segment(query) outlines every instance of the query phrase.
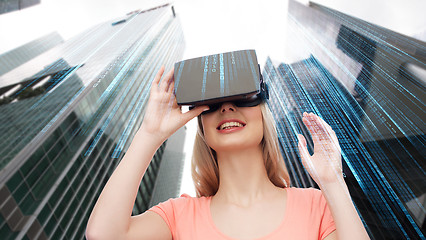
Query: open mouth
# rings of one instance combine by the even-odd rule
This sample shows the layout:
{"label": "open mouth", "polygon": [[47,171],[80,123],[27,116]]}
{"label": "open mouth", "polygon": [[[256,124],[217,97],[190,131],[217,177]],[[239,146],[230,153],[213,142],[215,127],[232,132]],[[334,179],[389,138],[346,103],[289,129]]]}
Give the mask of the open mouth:
{"label": "open mouth", "polygon": [[244,127],[246,124],[239,121],[231,120],[226,120],[228,121],[223,121],[218,125],[217,130],[225,130],[238,127]]}

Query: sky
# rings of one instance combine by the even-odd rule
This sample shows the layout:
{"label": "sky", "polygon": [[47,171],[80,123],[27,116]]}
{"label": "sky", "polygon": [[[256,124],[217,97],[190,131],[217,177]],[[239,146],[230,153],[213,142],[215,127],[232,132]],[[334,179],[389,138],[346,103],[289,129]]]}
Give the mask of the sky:
{"label": "sky", "polygon": [[[197,57],[203,55],[237,49],[254,48],[262,53],[261,59],[265,55],[276,56],[277,60],[283,55],[285,39],[283,28],[286,20],[287,0],[264,0],[260,1],[242,0],[217,0],[213,1],[199,0],[178,0],[172,1],[153,0],[41,0],[41,4],[22,10],[0,15],[0,54],[56,30],[65,40],[98,23],[123,16],[128,12],[138,9],[146,9],[169,1],[175,6],[176,12],[181,20],[187,44],[184,58]],[[348,14],[410,36],[426,31],[426,16],[423,11],[426,7],[426,0],[317,0],[316,2]],[[297,0],[306,4],[306,0]]]}
{"label": "sky", "polygon": [[[185,59],[223,52],[244,49],[256,49],[259,62],[262,66],[268,56],[277,61],[285,59],[285,28],[287,5],[287,0],[264,0],[260,1],[242,0],[217,0],[213,1],[199,0],[178,0],[172,1],[140,0],[41,0],[41,4],[22,10],[0,15],[0,54],[10,50],[56,30],[66,40],[94,25],[108,20],[123,17],[126,13],[139,9],[143,10],[167,2],[172,3],[181,22],[185,38],[186,46],[183,58]],[[426,42],[426,16],[423,11],[426,7],[426,0],[319,0],[315,2],[409,36],[423,36],[418,38]],[[194,196],[190,177],[188,161],[186,161],[182,191]],[[188,135],[185,146],[186,152],[191,154],[195,122],[188,123]],[[306,4],[307,0],[297,0]],[[187,160],[191,157],[187,154]]]}

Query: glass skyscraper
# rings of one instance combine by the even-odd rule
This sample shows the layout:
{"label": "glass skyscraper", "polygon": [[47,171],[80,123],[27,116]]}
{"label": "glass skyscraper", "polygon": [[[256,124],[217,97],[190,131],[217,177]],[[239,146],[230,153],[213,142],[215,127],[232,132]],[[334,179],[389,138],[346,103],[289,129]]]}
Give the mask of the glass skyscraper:
{"label": "glass skyscraper", "polygon": [[301,164],[297,147],[297,133],[303,134],[308,140],[310,151],[314,148],[308,132],[301,120],[303,112],[314,112],[329,123],[338,136],[342,150],[343,172],[353,200],[371,239],[424,239],[426,228],[426,198],[425,151],[426,109],[425,105],[426,61],[426,43],[394,32],[313,3],[306,6],[290,0],[289,9],[287,42],[288,48],[286,62],[277,64],[268,59],[263,72],[264,80],[269,84],[270,94],[269,105],[277,121],[279,138],[286,164],[291,176],[292,185],[298,187],[317,187]]}
{"label": "glass skyscraper", "polygon": [[21,10],[25,8],[30,7],[35,5],[40,4],[40,0],[2,0],[0,3],[0,14],[8,13],[14,11]]}
{"label": "glass skyscraper", "polygon": [[[8,71],[0,77],[0,239],[83,239],[88,217],[104,185],[129,146],[131,140],[142,122],[144,110],[149,93],[149,85],[162,64],[168,69],[181,59],[184,49],[184,40],[179,21],[175,16],[170,5],[164,5],[152,9],[132,12],[121,18],[102,23]],[[154,187],[165,147],[164,143],[155,155],[141,183],[133,211],[134,215],[143,212],[152,204]]]}
{"label": "glass skyscraper", "polygon": [[12,70],[30,60],[43,53],[60,44],[64,41],[60,35],[56,32],[51,32],[53,33],[48,34],[30,42],[22,46],[2,54],[0,54],[0,80],[2,75]]}

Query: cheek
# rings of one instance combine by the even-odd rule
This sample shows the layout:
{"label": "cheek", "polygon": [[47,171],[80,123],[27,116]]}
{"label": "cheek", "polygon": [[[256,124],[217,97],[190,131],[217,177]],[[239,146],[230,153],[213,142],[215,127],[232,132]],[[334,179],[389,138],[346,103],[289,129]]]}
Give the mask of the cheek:
{"label": "cheek", "polygon": [[211,140],[211,139],[212,134],[213,136],[212,129],[215,130],[215,128],[212,128],[213,120],[213,119],[208,116],[201,116],[201,122],[203,127],[204,137],[208,145],[210,146]]}
{"label": "cheek", "polygon": [[252,132],[251,130],[253,141],[260,144],[260,143],[263,138],[263,121],[262,114],[259,106],[255,108],[247,108],[248,111],[245,114],[251,119],[252,125]]}
{"label": "cheek", "polygon": [[254,132],[253,134],[255,139],[257,139],[257,141],[260,145],[261,140],[262,141],[264,133],[263,130],[263,123],[261,115],[260,118],[257,122],[256,127],[253,132]]}

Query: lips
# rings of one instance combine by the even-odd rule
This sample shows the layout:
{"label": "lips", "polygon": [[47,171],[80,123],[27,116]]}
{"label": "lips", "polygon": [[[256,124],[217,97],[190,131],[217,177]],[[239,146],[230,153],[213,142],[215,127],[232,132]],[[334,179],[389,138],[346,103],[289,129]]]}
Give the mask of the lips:
{"label": "lips", "polygon": [[217,127],[217,130],[225,130],[235,128],[244,127],[246,124],[243,122],[237,119],[229,119],[227,120],[221,121]]}

